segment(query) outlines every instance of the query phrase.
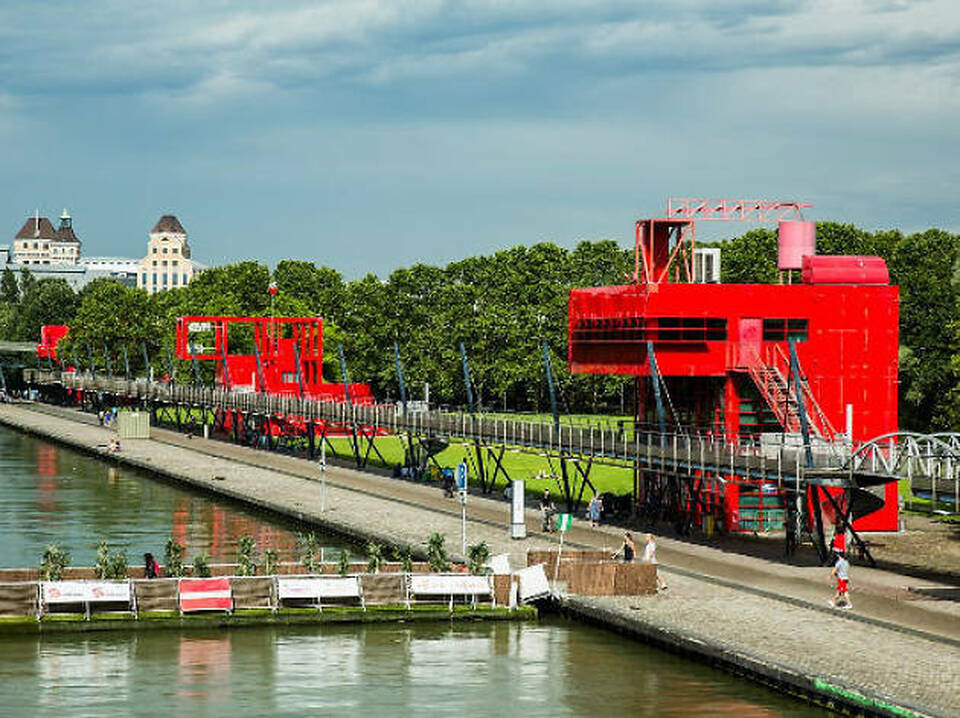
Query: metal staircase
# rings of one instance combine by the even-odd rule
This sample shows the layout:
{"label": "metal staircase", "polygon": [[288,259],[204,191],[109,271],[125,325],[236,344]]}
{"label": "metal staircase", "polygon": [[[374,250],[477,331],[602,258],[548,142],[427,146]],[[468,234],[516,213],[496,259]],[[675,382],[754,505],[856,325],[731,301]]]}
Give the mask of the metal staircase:
{"label": "metal staircase", "polygon": [[[801,425],[795,392],[788,381],[790,364],[788,356],[779,345],[774,345],[761,354],[759,352],[748,365],[748,371],[763,398],[786,433],[800,433]],[[836,433],[830,422],[821,409],[810,388],[806,378],[801,369],[799,382],[806,415],[811,433],[819,438],[832,442]]]}

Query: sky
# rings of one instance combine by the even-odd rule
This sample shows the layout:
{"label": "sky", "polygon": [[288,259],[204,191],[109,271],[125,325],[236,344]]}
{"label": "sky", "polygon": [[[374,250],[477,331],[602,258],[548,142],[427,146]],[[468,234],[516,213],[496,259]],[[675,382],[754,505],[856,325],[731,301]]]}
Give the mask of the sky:
{"label": "sky", "polygon": [[[960,229],[960,5],[954,0],[643,0],[540,0],[536,2],[415,0],[132,2],[125,0],[0,0],[0,213],[10,240],[34,209],[54,218],[67,206],[87,255],[142,256],[150,229],[162,213],[175,213],[187,229],[195,259],[211,265],[247,259],[273,264],[288,257],[334,266],[350,279],[420,262],[443,263],[512,246],[549,241],[565,246],[608,237],[629,246],[636,218],[662,215],[668,197],[724,197],[812,202],[807,218],[851,222],[870,229]],[[739,234],[749,226],[717,223],[697,231],[702,239]]]}

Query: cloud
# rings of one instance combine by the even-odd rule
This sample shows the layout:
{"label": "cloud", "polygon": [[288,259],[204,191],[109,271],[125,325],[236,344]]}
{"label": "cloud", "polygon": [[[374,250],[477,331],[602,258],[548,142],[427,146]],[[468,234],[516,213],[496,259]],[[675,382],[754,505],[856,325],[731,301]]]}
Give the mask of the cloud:
{"label": "cloud", "polygon": [[[960,50],[960,18],[951,0],[885,3],[877,13],[874,1],[750,2],[723,3],[664,0],[643,3],[566,1],[531,5],[482,0],[459,2],[436,0],[351,0],[347,2],[166,3],[161,6],[103,0],[79,6],[37,3],[0,10],[2,61],[10,91],[24,94],[115,93],[215,101],[240,95],[292,89],[323,92],[332,87],[374,94],[386,87],[435,83],[439,89],[459,82],[496,83],[551,81],[559,70],[571,70],[585,82],[614,75],[634,76],[660,71],[732,71],[747,68],[916,65],[937,62],[955,64]],[[23,33],[23,26],[45,30]]]}

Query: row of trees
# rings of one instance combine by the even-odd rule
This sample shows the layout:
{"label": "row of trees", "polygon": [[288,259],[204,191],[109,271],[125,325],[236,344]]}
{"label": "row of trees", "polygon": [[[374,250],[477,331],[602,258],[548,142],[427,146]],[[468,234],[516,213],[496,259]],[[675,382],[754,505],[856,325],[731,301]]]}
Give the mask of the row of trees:
{"label": "row of trees", "polygon": [[[340,379],[334,344],[342,341],[353,379],[371,382],[378,398],[398,396],[392,344],[399,344],[410,395],[419,397],[428,381],[433,402],[461,405],[466,402],[458,346],[465,343],[479,400],[488,407],[543,411],[547,398],[540,341],[550,346],[564,410],[571,413],[630,410],[630,381],[615,377],[572,376],[566,371],[567,295],[570,288],[622,284],[632,269],[633,254],[611,241],[583,242],[571,251],[548,243],[509,249],[440,266],[421,264],[395,270],[384,280],[373,274],[349,282],[331,268],[297,260],[281,261],[272,273],[262,263],[246,262],[209,269],[184,288],[153,295],[107,280],[95,280],[76,295],[62,280],[33,280],[25,270],[19,284],[8,269],[0,282],[0,336],[35,341],[41,324],[65,323],[72,329],[63,349],[86,366],[89,346],[101,367],[104,344],[114,353],[114,367],[124,344],[134,371],[142,371],[141,342],[149,346],[155,371],[166,371],[165,347],[173,347],[176,316],[191,314],[266,316],[270,311],[269,282],[277,282],[276,315],[325,317],[325,376],[331,381]],[[921,429],[957,426],[960,417],[960,236],[937,230],[908,235],[895,231],[871,233],[848,225],[818,224],[818,252],[828,254],[874,254],[884,257],[901,292],[901,423],[906,427]],[[720,243],[724,282],[776,282],[776,232],[760,229]],[[189,380],[193,373],[186,363],[178,364],[179,379]]]}

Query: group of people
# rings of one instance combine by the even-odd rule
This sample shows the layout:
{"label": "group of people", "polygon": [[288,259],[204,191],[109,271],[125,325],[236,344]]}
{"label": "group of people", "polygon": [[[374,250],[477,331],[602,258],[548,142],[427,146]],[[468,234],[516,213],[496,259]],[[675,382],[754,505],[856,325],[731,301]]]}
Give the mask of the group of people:
{"label": "group of people", "polygon": [[[636,545],[629,531],[625,531],[620,549],[612,555],[613,559],[621,558],[625,562],[633,562],[637,553]],[[657,546],[653,534],[647,533],[645,536],[645,543],[642,557],[640,559],[642,563],[653,564],[658,564],[656,554]],[[657,591],[662,592],[669,588],[658,571],[656,575],[657,585]]]}

